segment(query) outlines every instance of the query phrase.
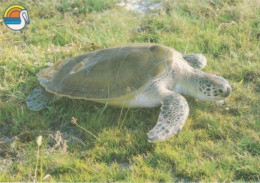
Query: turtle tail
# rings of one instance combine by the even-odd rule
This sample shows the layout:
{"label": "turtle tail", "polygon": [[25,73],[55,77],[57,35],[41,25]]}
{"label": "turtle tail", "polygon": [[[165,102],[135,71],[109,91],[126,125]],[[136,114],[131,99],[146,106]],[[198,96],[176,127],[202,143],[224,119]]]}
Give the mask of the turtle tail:
{"label": "turtle tail", "polygon": [[57,96],[48,92],[43,88],[41,87],[36,87],[38,88],[34,88],[26,99],[26,102],[29,109],[35,111],[39,111],[43,109],[47,106],[55,101],[61,97],[59,97]]}

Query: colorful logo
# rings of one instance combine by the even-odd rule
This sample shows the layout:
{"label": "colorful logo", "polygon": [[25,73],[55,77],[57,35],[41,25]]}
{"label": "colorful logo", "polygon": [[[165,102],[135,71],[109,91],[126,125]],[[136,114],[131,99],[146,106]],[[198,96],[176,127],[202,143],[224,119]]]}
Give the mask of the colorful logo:
{"label": "colorful logo", "polygon": [[18,31],[23,29],[26,25],[30,23],[29,16],[28,12],[26,8],[20,5],[13,5],[9,7],[8,7],[5,12],[4,15],[4,22],[8,28],[14,31]]}

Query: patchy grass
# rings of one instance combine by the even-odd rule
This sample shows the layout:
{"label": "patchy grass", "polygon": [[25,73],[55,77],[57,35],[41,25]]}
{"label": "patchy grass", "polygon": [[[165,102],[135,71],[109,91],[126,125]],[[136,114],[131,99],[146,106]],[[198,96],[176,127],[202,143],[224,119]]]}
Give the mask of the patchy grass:
{"label": "patchy grass", "polygon": [[[59,1],[27,1],[23,3],[29,11],[31,22],[22,32],[13,32],[7,29],[1,20],[0,25],[0,181],[33,181],[35,177],[37,146],[35,139],[42,134],[43,140],[39,153],[37,177],[37,181],[136,181],[140,182],[193,181],[259,181],[260,163],[260,124],[259,120],[260,66],[260,15],[260,5],[258,0],[246,1],[239,0],[225,1],[216,0],[186,1],[177,0],[166,2],[165,9],[158,13],[145,15],[136,14],[115,6],[115,1],[95,0],[84,1],[80,0],[70,1]],[[219,107],[214,103],[198,101],[190,97],[186,97],[190,106],[190,115],[182,131],[168,141],[152,144],[147,142],[146,133],[155,125],[160,109],[121,109],[81,100],[62,99],[40,112],[28,111],[25,102],[25,98],[33,88],[39,85],[35,74],[49,62],[55,63],[67,58],[102,48],[135,42],[157,42],[174,48],[183,53],[204,53],[208,59],[208,64],[204,71],[224,76],[230,83],[234,91],[225,105]],[[95,134],[98,140],[86,131],[71,123],[72,116],[76,118],[79,125]],[[11,4],[16,1],[1,1],[0,14]],[[234,20],[235,24],[227,24]]]}

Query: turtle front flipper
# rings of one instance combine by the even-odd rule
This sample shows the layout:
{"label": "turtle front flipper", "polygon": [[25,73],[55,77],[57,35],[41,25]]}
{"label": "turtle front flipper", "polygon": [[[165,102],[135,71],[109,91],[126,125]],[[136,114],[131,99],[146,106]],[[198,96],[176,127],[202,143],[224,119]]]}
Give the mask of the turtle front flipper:
{"label": "turtle front flipper", "polygon": [[184,124],[188,116],[189,112],[189,107],[185,98],[182,96],[171,91],[168,95],[163,98],[162,102],[161,111],[159,115],[158,121],[156,125],[148,134],[148,141],[151,142],[161,141],[165,140],[169,138],[180,131]]}
{"label": "turtle front flipper", "polygon": [[34,88],[26,99],[26,102],[29,109],[35,111],[39,111],[43,109],[50,104],[60,98],[60,97],[54,95],[48,92],[43,88],[41,87],[36,87],[38,88]]}
{"label": "turtle front flipper", "polygon": [[182,57],[187,61],[189,65],[195,69],[200,69],[200,70],[204,68],[206,66],[207,62],[207,60],[205,56],[201,54],[189,54]]}

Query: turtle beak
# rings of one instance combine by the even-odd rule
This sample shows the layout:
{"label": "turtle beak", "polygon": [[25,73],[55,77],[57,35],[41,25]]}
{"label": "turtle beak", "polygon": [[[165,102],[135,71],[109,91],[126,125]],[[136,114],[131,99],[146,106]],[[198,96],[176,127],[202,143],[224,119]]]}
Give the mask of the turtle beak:
{"label": "turtle beak", "polygon": [[231,93],[232,89],[228,84],[225,89],[225,92],[221,95],[224,97],[228,97]]}

